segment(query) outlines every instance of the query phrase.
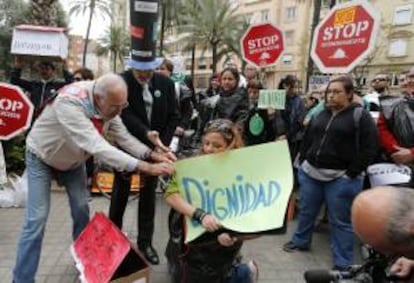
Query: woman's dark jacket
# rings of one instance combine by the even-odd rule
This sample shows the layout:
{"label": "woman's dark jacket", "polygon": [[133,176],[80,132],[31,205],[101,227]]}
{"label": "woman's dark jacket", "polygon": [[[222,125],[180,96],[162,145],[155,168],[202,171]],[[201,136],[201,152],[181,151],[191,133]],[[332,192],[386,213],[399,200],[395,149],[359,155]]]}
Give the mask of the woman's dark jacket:
{"label": "woman's dark jacket", "polygon": [[214,118],[216,119],[220,118],[224,119],[228,119],[236,123],[243,124],[246,120],[248,116],[249,108],[249,102],[247,92],[244,88],[237,88],[235,90],[227,91],[221,90],[219,99],[215,108],[214,113]]}
{"label": "woman's dark jacket", "polygon": [[[344,170],[346,170],[346,175],[352,178],[356,177],[372,163],[377,154],[378,148],[378,132],[370,113],[363,109],[359,122],[357,130],[354,117],[354,110],[358,105],[351,104],[349,107],[335,115],[328,109],[324,109],[321,113],[311,120],[310,124],[306,131],[301,150],[301,160],[306,160],[312,165],[318,168]],[[359,131],[359,137],[356,136]]]}

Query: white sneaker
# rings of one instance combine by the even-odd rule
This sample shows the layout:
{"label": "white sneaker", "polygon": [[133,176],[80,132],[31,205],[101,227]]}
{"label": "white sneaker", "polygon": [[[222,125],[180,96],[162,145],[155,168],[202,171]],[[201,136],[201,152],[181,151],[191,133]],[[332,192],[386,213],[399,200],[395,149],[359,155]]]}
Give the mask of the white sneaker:
{"label": "white sneaker", "polygon": [[253,260],[250,260],[247,264],[248,267],[250,272],[250,282],[253,283],[257,282],[259,277],[259,271],[257,263]]}

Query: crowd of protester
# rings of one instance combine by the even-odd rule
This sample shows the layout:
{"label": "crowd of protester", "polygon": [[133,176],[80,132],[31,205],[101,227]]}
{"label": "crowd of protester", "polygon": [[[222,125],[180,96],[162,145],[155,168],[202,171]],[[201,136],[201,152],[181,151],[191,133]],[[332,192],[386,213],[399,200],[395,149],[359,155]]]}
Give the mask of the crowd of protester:
{"label": "crowd of protester", "polygon": [[[191,146],[200,148],[200,154],[208,154],[285,139],[288,143],[296,179],[295,192],[298,196],[297,227],[290,241],[282,247],[285,252],[305,252],[311,250],[312,236],[322,204],[326,205],[333,259],[333,268],[342,271],[354,264],[353,244],[354,234],[351,218],[352,202],[364,188],[367,167],[373,163],[388,162],[414,169],[414,67],[400,76],[400,88],[390,88],[390,76],[384,72],[376,74],[371,82],[371,89],[362,95],[357,93],[353,79],[347,75],[333,76],[329,83],[304,95],[300,89],[296,75],[287,75],[280,80],[278,88],[286,91],[285,109],[258,108],[260,92],[267,85],[258,69],[248,63],[242,73],[232,66],[211,77],[208,88],[201,93],[195,93],[191,78],[175,80],[173,63],[166,58],[157,69],[145,70],[132,69],[118,75],[107,75],[97,80],[89,69],[80,69],[71,74],[63,64],[64,81],[55,79],[55,64],[43,61],[38,65],[41,79],[30,81],[20,78],[24,62],[17,56],[10,83],[20,86],[26,91],[35,107],[35,123],[28,136],[29,149],[26,158],[31,189],[47,188],[42,194],[30,197],[28,205],[29,212],[19,244],[17,261],[14,274],[16,282],[25,282],[26,278],[33,278],[37,268],[50,199],[50,180],[57,175],[67,187],[74,221],[74,240],[88,221],[88,205],[80,189],[87,180],[82,170],[85,163],[83,155],[94,154],[115,167],[115,183],[109,216],[120,229],[129,193],[131,174],[137,171],[149,173],[144,179],[145,187],[139,201],[139,232],[136,244],[151,264],[159,264],[158,253],[152,245],[154,227],[155,197],[158,175],[172,172],[169,163],[176,159],[166,153],[173,136],[183,137],[188,130],[194,130]],[[173,208],[170,217],[170,239],[167,249],[169,268],[177,282],[182,282],[183,275],[191,283],[197,278],[203,282],[254,282],[257,278],[257,264],[253,261],[243,264],[239,260],[242,241],[219,229],[220,221],[187,203],[178,193],[173,179],[165,194],[166,202]],[[213,238],[215,245],[187,251],[182,238],[182,215],[194,218],[209,231],[200,241],[211,242]],[[108,130],[95,119],[95,115],[110,119],[117,117],[109,130],[118,140],[118,145],[126,150],[127,154],[104,142],[98,134],[90,134],[95,130],[101,133]],[[46,150],[73,152],[77,168],[64,172],[73,165],[59,160]],[[79,139],[75,143],[52,136],[51,131],[62,131],[62,137],[69,132]],[[94,163],[88,160],[88,177],[92,178]],[[411,179],[408,183],[391,185],[413,187]],[[148,158],[158,163],[152,165],[145,163]],[[127,93],[143,93],[139,98]],[[73,89],[63,87],[74,82]],[[68,96],[76,91],[77,99]]]}

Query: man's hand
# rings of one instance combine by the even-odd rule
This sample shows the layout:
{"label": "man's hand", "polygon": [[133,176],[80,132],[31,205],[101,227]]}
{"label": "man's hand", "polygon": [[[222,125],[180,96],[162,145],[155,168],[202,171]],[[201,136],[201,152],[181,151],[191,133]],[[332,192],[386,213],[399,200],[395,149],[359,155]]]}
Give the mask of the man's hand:
{"label": "man's hand", "polygon": [[150,142],[157,148],[164,152],[169,152],[170,150],[168,147],[163,144],[159,136],[159,133],[156,131],[148,131],[147,133],[147,137]]}
{"label": "man's hand", "polygon": [[[414,261],[406,258],[405,257],[401,257],[391,266],[390,271],[391,273],[399,277],[404,278],[405,278],[410,275],[411,272],[414,266]],[[411,281],[403,281],[406,282],[414,282],[413,280],[409,280]]]}
{"label": "man's hand", "polygon": [[14,65],[14,67],[18,69],[22,69],[24,66],[24,61],[22,57],[20,56],[15,56]]}
{"label": "man's hand", "polygon": [[220,244],[221,245],[227,247],[233,246],[237,241],[238,239],[236,237],[232,237],[227,233],[220,233],[222,234],[218,235],[217,239]]}
{"label": "man's hand", "polygon": [[221,226],[219,220],[214,216],[210,214],[207,214],[202,220],[202,226],[208,230],[210,232],[212,232],[218,230]]}
{"label": "man's hand", "polygon": [[177,126],[174,133],[175,136],[180,136],[180,137],[184,135],[184,128]]}
{"label": "man's hand", "polygon": [[148,175],[154,176],[165,175],[172,175],[175,171],[174,167],[173,167],[172,163],[168,163],[164,162],[153,164],[143,161],[141,161],[138,166],[137,170]]}
{"label": "man's hand", "polygon": [[397,151],[391,155],[391,157],[395,163],[400,164],[408,164],[414,162],[414,156],[412,153],[410,149],[401,147],[399,146],[395,146],[395,148]]}
{"label": "man's hand", "polygon": [[151,160],[152,160],[156,162],[161,162],[172,163],[176,161],[177,159],[177,157],[171,152],[162,152],[152,151],[150,156]]}

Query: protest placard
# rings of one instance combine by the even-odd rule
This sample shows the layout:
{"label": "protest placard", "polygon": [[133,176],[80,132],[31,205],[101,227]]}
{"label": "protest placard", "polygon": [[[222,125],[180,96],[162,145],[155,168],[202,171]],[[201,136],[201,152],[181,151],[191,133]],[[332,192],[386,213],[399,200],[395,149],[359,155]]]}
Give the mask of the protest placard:
{"label": "protest placard", "polygon": [[125,235],[102,213],[96,213],[75,242],[71,245],[71,252],[76,262],[76,266],[80,273],[80,282],[85,283],[125,282],[149,282],[149,270],[148,265],[137,249],[133,246]]}
{"label": "protest placard", "polygon": [[261,109],[274,108],[272,109],[282,110],[285,108],[286,92],[286,90],[260,90],[259,95],[258,108]]}
{"label": "protest placard", "polygon": [[[279,141],[230,151],[212,155],[208,155],[182,160],[176,163],[176,179],[180,193],[184,199],[194,206],[202,209],[217,217],[225,228],[242,233],[254,233],[272,230],[282,227],[293,184],[293,177],[289,151],[287,141]],[[204,227],[186,217],[186,242],[192,241],[205,232]]]}
{"label": "protest placard", "polygon": [[412,174],[412,170],[409,166],[401,164],[387,163],[379,163],[368,166],[367,171],[368,176],[372,187],[379,186],[393,185],[402,184],[407,184],[410,182]]}
{"label": "protest placard", "polygon": [[65,28],[27,25],[19,25],[14,28],[11,46],[11,54],[22,55],[38,56],[54,58],[66,58],[68,55],[68,48],[69,42],[64,29]]}

